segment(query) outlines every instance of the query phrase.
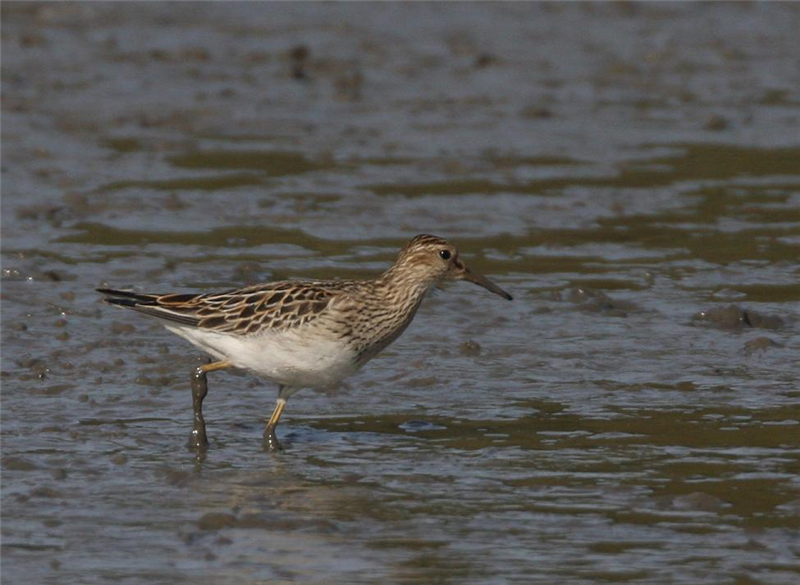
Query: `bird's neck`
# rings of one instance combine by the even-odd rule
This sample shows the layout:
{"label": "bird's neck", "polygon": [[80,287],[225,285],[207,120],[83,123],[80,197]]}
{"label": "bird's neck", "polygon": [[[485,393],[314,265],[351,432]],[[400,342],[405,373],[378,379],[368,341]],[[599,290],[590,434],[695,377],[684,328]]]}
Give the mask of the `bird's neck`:
{"label": "bird's neck", "polygon": [[369,339],[362,341],[362,345],[357,349],[358,357],[357,361],[361,366],[402,334],[413,319],[427,291],[433,283],[424,281],[405,270],[393,266],[374,281],[371,295],[366,299],[367,311],[373,314],[369,322]]}
{"label": "bird's neck", "polygon": [[402,267],[395,264],[380,276],[376,281],[376,288],[381,296],[387,297],[387,299],[408,307],[417,307],[427,291],[435,284],[434,280],[420,279],[418,275],[412,273]]}

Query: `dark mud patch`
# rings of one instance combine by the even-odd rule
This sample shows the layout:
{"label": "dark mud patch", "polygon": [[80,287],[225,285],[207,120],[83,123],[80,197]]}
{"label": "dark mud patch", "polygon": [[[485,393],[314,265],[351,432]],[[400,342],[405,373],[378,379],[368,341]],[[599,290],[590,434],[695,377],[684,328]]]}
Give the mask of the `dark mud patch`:
{"label": "dark mud patch", "polygon": [[229,150],[207,151],[208,150],[168,156],[167,161],[175,167],[193,169],[234,170],[246,170],[262,172],[269,176],[274,177],[289,175],[295,175],[326,168],[324,164],[310,160],[301,153],[281,152],[270,152]]}
{"label": "dark mud patch", "polygon": [[696,313],[692,318],[692,324],[707,325],[730,331],[739,331],[750,328],[779,329],[786,325],[785,320],[777,315],[764,313],[751,309],[742,308],[736,305],[729,305],[725,307],[716,307]]}
{"label": "dark mud patch", "polygon": [[762,352],[770,349],[783,347],[784,346],[771,338],[762,336],[749,340],[745,342],[743,348],[746,353],[750,354],[758,352]]}
{"label": "dark mud patch", "polygon": [[616,300],[604,292],[584,287],[570,287],[561,291],[557,291],[553,292],[550,298],[555,301],[566,302],[576,305],[579,310],[588,313],[597,313],[611,317],[627,317],[629,312],[638,310],[636,304],[630,301],[620,300]]}

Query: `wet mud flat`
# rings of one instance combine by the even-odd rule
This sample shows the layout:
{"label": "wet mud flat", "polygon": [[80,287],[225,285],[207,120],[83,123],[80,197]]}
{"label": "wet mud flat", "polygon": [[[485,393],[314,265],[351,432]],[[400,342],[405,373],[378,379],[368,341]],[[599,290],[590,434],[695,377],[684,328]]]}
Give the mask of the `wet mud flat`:
{"label": "wet mud flat", "polygon": [[[798,6],[791,4],[618,4],[339,5],[3,3],[2,137],[2,572],[8,583],[496,582],[795,583],[800,577],[800,372],[797,365],[800,314],[800,73],[796,68]],[[205,409],[211,447],[201,463],[184,447],[191,428],[190,372],[204,357],[156,323],[101,305],[93,289],[104,284],[157,292],[218,289],[290,277],[365,278],[382,271],[408,237],[428,231],[456,242],[471,265],[516,295],[510,304],[468,285],[453,285],[427,299],[413,325],[395,345],[334,393],[299,393],[282,419],[285,452],[273,457],[261,451],[261,432],[277,389],[244,373],[211,373]]]}

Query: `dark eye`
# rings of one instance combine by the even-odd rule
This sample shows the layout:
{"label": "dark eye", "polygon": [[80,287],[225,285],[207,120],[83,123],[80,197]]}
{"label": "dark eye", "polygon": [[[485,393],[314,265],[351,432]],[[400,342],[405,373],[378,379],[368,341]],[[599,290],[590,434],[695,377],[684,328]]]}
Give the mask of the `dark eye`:
{"label": "dark eye", "polygon": [[451,257],[451,252],[448,250],[444,249],[439,251],[439,255],[441,259],[445,260],[449,260]]}

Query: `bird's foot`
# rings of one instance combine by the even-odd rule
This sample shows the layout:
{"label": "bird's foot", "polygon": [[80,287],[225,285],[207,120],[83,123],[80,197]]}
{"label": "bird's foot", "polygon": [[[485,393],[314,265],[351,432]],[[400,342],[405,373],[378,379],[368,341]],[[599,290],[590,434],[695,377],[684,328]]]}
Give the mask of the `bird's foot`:
{"label": "bird's foot", "polygon": [[278,439],[274,429],[269,429],[264,432],[263,438],[263,447],[265,451],[275,452],[284,451],[283,447]]}

